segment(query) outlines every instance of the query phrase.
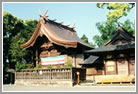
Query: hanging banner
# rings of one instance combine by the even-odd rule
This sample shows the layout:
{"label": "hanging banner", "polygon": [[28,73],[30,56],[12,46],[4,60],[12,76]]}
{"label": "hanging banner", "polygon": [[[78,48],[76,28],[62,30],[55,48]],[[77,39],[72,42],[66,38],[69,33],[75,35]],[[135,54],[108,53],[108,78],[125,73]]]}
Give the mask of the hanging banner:
{"label": "hanging banner", "polygon": [[58,64],[64,64],[65,62],[65,57],[63,56],[57,56],[55,57],[51,57],[41,58],[41,64],[44,65],[48,65],[51,64],[49,65]]}

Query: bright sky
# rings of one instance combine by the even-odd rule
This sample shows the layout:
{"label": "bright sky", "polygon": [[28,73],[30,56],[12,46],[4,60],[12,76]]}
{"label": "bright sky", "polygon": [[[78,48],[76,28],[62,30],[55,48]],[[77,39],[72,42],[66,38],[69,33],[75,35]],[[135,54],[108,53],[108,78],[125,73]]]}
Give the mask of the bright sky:
{"label": "bright sky", "polygon": [[[92,39],[94,35],[99,35],[98,29],[96,27],[96,23],[98,22],[102,22],[106,21],[106,14],[108,10],[106,9],[101,9],[96,7],[96,3],[4,3],[3,6],[3,11],[5,11],[9,12],[13,15],[19,18],[24,20],[29,19],[33,19],[38,20],[39,18],[40,13],[39,10],[40,10],[44,13],[48,7],[48,11],[47,15],[49,16],[49,19],[57,19],[57,22],[65,22],[62,24],[69,24],[73,25],[75,21],[76,22],[76,26],[75,30],[76,30],[79,37],[80,37],[84,34],[87,36],[90,42],[93,42],[93,39]],[[129,15],[120,19],[120,22],[124,22],[125,20],[129,19],[134,22],[135,18],[135,8],[133,8],[129,14],[127,14]]]}

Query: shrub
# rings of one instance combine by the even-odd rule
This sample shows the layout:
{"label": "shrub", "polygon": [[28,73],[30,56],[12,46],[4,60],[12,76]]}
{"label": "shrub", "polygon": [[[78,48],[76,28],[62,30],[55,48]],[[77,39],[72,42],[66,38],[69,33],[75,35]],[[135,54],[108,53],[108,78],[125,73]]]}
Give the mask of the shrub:
{"label": "shrub", "polygon": [[27,68],[27,64],[23,63],[21,63],[17,62],[15,66],[16,70],[16,71],[20,71],[22,69],[26,69]]}
{"label": "shrub", "polygon": [[67,67],[72,68],[72,62],[69,60],[66,61],[64,66]]}
{"label": "shrub", "polygon": [[39,63],[36,65],[37,66],[33,68],[35,69],[40,69],[41,67],[41,63]]}
{"label": "shrub", "polygon": [[52,65],[48,65],[47,68],[52,68]]}

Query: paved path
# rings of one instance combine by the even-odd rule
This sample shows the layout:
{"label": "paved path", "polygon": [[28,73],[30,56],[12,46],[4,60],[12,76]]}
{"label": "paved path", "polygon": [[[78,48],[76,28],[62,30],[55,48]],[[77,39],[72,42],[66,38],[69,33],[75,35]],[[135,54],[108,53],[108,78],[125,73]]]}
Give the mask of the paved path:
{"label": "paved path", "polygon": [[126,91],[124,92],[131,91],[135,91],[135,86],[82,86],[66,87],[56,87],[40,86],[25,86],[9,85],[3,85],[3,92],[11,92],[9,91],[13,92],[14,91],[19,92],[23,91],[28,92],[35,91],[42,92],[40,91],[45,92],[55,92],[60,91],[67,92],[65,91],[69,92],[73,91],[77,92],[75,91],[82,92],[93,92],[97,91],[95,92],[110,91]]}

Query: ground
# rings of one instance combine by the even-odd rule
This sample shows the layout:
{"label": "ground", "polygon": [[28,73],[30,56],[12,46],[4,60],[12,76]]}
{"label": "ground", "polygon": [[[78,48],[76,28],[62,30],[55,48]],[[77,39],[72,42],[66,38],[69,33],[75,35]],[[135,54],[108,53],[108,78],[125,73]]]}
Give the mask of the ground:
{"label": "ground", "polygon": [[43,92],[60,92],[58,91],[67,92],[65,91],[69,92],[73,91],[77,92],[75,91],[82,92],[94,92],[109,91],[113,91],[117,92],[118,91],[122,91],[126,92],[130,91],[134,92],[135,90],[135,85],[104,85],[88,86],[81,86],[77,85],[73,87],[54,87],[50,86],[52,87],[44,86],[25,86],[17,85],[19,86],[15,85],[3,85],[3,92],[8,92],[12,91],[11,92],[15,91],[19,92],[23,91],[28,92],[34,91]]}

